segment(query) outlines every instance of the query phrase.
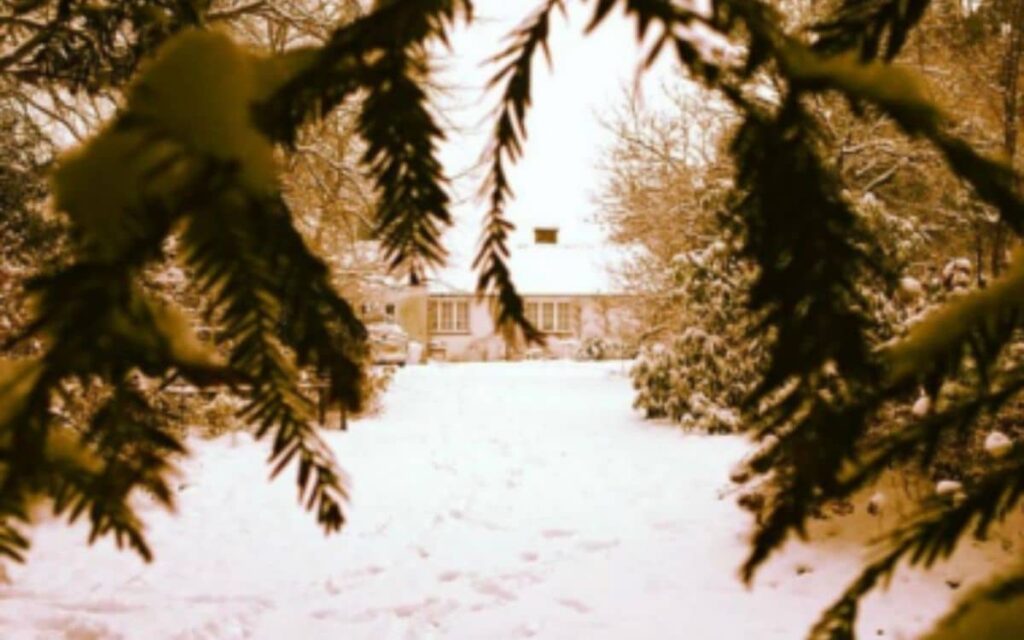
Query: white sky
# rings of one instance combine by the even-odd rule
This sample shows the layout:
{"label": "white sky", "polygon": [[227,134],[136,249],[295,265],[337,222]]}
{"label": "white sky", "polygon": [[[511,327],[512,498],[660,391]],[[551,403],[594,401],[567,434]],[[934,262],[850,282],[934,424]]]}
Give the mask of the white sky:
{"label": "white sky", "polygon": [[[597,118],[622,102],[625,89],[633,86],[642,51],[636,44],[634,24],[616,12],[598,30],[588,36],[583,35],[591,7],[572,3],[568,19],[556,15],[550,39],[554,67],[550,71],[540,56],[535,65],[533,85],[533,107],[527,118],[528,135],[525,156],[510,173],[516,197],[509,207],[508,216],[517,225],[521,240],[536,224],[561,227],[561,242],[595,242],[603,238],[599,226],[587,222],[595,212],[594,196],[600,191],[602,177],[598,165],[603,150],[612,140]],[[541,3],[500,0],[477,0],[477,17],[469,29],[461,29],[452,36],[452,51],[442,59],[444,84],[455,89],[442,115],[458,127],[441,152],[449,176],[461,175],[478,161],[494,124],[491,115],[499,94],[496,90],[484,95],[484,86],[497,67],[483,63],[506,45],[505,37]],[[482,179],[480,172],[455,182],[457,226],[447,235],[455,264],[463,261],[474,249],[486,203],[475,196]],[[665,55],[656,68],[643,76],[644,97],[651,99],[672,67],[672,60]]]}

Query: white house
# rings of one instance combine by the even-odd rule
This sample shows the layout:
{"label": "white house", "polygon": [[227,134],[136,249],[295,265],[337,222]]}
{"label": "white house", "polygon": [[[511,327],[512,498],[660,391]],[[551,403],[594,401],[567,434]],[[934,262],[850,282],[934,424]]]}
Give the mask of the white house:
{"label": "white house", "polygon": [[[611,246],[559,243],[559,229],[550,227],[534,228],[533,242],[513,247],[509,266],[517,289],[524,298],[527,316],[547,337],[547,355],[564,358],[574,354],[582,342],[589,338],[615,339],[634,330],[628,304],[630,295],[617,286],[613,271],[622,254]],[[430,357],[451,360],[492,360],[517,358],[527,354],[504,340],[495,329],[491,307],[493,300],[477,298],[475,294],[477,274],[467,267],[452,266],[442,271],[426,283],[426,332]],[[414,326],[411,334],[420,333]]]}

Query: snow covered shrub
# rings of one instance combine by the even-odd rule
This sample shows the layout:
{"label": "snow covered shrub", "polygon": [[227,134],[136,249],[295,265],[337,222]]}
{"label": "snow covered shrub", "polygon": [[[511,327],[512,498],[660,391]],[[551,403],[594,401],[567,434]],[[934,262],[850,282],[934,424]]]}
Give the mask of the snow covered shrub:
{"label": "snow covered shrub", "polygon": [[622,341],[600,337],[591,337],[583,340],[575,354],[575,359],[586,361],[619,360],[636,358],[638,354],[638,350]]}
{"label": "snow covered shrub", "polygon": [[194,396],[195,399],[189,402],[190,418],[189,422],[192,426],[193,431],[204,437],[214,438],[229,432],[247,429],[248,424],[238,418],[239,411],[245,406],[244,399],[225,391],[216,394],[211,397],[204,395]]}
{"label": "snow covered shrub", "polygon": [[364,379],[364,406],[360,416],[376,415],[382,410],[384,394],[391,384],[394,378],[396,367],[391,365],[368,367]]}
{"label": "snow covered shrub", "polygon": [[732,432],[740,428],[738,405],[754,383],[763,358],[762,341],[750,338],[747,330],[750,320],[744,316],[743,301],[745,288],[751,275],[750,269],[734,257],[727,243],[719,240],[702,249],[681,254],[673,261],[669,278],[672,296],[678,299],[683,310],[676,333],[667,344],[661,343],[643,348],[630,373],[637,393],[634,406],[644,410],[649,418],[666,417],[687,427],[713,432]]}
{"label": "snow covered shrub", "polygon": [[645,409],[648,418],[667,417],[686,426],[712,432],[734,432],[739,426],[738,412],[733,408],[738,402],[738,388],[731,388],[728,373],[721,368],[726,364],[724,344],[720,338],[708,334],[697,328],[690,328],[675,340],[670,348],[659,344],[642,351],[631,371],[634,386],[638,391],[634,406]]}

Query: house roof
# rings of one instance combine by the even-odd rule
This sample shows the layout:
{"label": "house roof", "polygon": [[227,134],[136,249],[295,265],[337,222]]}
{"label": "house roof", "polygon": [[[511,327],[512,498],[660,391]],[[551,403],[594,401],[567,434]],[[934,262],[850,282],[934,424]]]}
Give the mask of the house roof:
{"label": "house roof", "polygon": [[[512,247],[509,266],[515,284],[521,295],[609,295],[625,293],[616,274],[630,257],[631,252],[615,245],[562,245],[531,244]],[[429,294],[471,294],[475,291],[478,273],[470,267],[470,261],[455,258],[446,267],[432,274],[427,283]]]}

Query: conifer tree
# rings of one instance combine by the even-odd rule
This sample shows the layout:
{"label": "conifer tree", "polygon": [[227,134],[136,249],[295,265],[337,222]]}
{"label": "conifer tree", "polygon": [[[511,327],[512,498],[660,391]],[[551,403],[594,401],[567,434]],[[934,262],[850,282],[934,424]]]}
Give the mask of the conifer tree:
{"label": "conifer tree", "polygon": [[[470,0],[382,0],[368,13],[335,29],[324,45],[271,56],[250,51],[205,24],[201,2],[107,3],[141,15],[155,5],[172,17],[137,35],[164,42],[150,59],[103,37],[109,15],[85,3],[32,0],[15,4],[10,24],[23,12],[53,7],[47,25],[0,59],[0,68],[28,81],[51,72],[88,85],[98,77],[82,70],[105,46],[118,53],[109,72],[134,75],[123,107],[101,133],[61,162],[52,179],[56,206],[69,216],[77,232],[73,264],[33,281],[38,316],[19,339],[38,338],[46,347],[41,357],[7,364],[0,378],[0,515],[0,551],[19,558],[26,545],[27,506],[38,496],[49,496],[71,519],[87,513],[95,536],[111,533],[147,557],[151,554],[127,497],[141,487],[169,505],[168,457],[182,448],[130,383],[132,372],[238,385],[251,394],[245,416],[272,438],[275,470],[296,459],[302,499],[328,531],[341,526],[344,485],[329,451],[309,423],[309,402],[296,387],[296,367],[313,366],[330,373],[332,399],[358,407],[365,331],[345,301],[331,289],[323,262],[303,244],[278,186],[275,152],[292,146],[301,127],[348,101],[358,100],[358,125],[367,147],[362,161],[380,194],[375,230],[392,266],[415,282],[445,258],[440,233],[451,220],[446,182],[436,150],[443,133],[429,106],[427,47],[445,41],[452,24],[473,19]],[[744,255],[758,267],[749,302],[769,340],[766,372],[747,403],[750,424],[768,443],[752,466],[778,486],[742,571],[746,580],[789,536],[801,533],[821,501],[848,496],[894,462],[928,456],[943,433],[964,427],[1017,395],[1024,383],[1024,370],[1001,356],[1023,320],[1024,256],[990,287],[952,300],[898,341],[878,346],[858,283],[895,277],[877,240],[853,212],[822,152],[822,132],[806,101],[819,94],[839,95],[858,112],[883,115],[910,137],[931,143],[952,169],[1016,234],[1024,230],[1024,209],[1012,168],[977,151],[955,133],[956,115],[939,110],[915,74],[893,62],[929,5],[928,0],[841,0],[808,32],[790,30],[788,16],[763,0],[712,0],[707,11],[669,0],[594,0],[591,30],[616,9],[624,10],[654,54],[669,49],[686,70],[728,101],[742,120],[730,148],[736,172],[731,216],[744,235]],[[570,0],[546,0],[494,57],[499,67],[492,84],[502,93],[488,158],[488,210],[477,259],[480,293],[494,295],[498,321],[535,340],[507,265],[509,167],[524,151],[533,64],[546,53],[549,25]],[[932,503],[893,537],[812,632],[814,638],[851,638],[858,601],[903,560],[927,565],[954,549],[965,534],[985,529],[1017,504],[1024,489],[1024,457],[1015,448],[955,504]],[[189,334],[175,311],[147,298],[134,281],[140,269],[160,256],[163,240],[178,230],[198,286],[213,296],[226,362]],[[47,409],[68,379],[105,386],[103,406],[78,430],[56,429]],[[885,403],[913,392],[923,383],[935,400],[935,412],[880,438],[867,439],[867,424]],[[977,596],[983,600],[1019,593],[1019,575]],[[84,24],[98,36],[85,42],[73,35]]]}

